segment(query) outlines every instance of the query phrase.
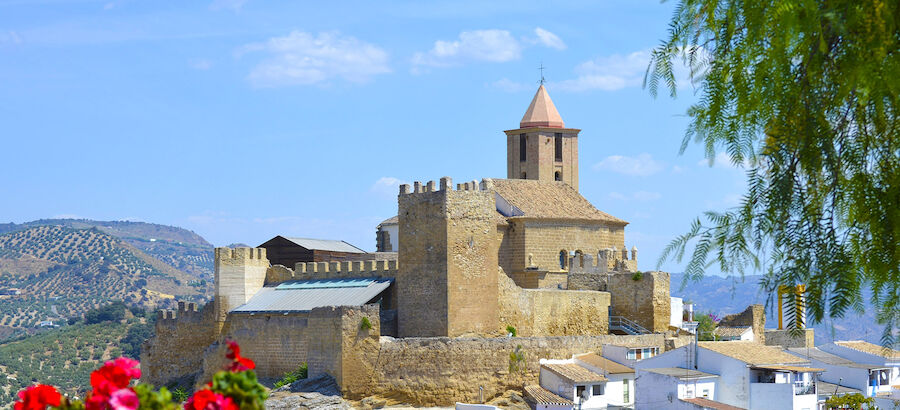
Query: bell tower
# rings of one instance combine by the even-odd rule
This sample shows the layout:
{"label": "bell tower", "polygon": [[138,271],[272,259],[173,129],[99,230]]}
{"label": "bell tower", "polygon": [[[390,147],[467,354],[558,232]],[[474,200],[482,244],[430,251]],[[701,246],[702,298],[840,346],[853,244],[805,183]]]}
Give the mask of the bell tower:
{"label": "bell tower", "polygon": [[579,129],[566,128],[561,117],[542,83],[531,102],[517,129],[505,131],[507,138],[507,179],[526,179],[546,181],[563,181],[578,191],[578,139]]}

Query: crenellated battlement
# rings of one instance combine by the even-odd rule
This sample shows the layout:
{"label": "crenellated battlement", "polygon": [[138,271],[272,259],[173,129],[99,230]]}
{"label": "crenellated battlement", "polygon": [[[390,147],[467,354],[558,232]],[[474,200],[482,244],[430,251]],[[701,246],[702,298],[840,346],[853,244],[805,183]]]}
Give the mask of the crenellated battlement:
{"label": "crenellated battlement", "polygon": [[369,260],[365,261],[317,262],[300,262],[295,264],[294,270],[280,265],[276,265],[269,268],[266,274],[266,285],[271,285],[291,280],[335,279],[357,277],[395,277],[398,270],[398,264],[396,260]]}
{"label": "crenellated battlement", "polygon": [[[441,177],[438,185],[433,180],[425,182],[424,184],[420,181],[415,181],[412,186],[405,184],[400,185],[400,195],[407,195],[446,191],[454,191],[451,177]],[[456,191],[489,191],[493,189],[493,181],[489,178],[484,178],[481,182],[474,180],[456,184]]]}
{"label": "crenellated battlement", "polygon": [[216,261],[252,260],[259,261],[264,261],[268,263],[266,256],[266,248],[237,248],[219,247],[215,249],[215,257]]}
{"label": "crenellated battlement", "polygon": [[629,259],[629,252],[625,246],[621,249],[611,248],[603,249],[598,252],[596,262],[593,256],[588,254],[578,254],[569,257],[569,261],[568,265],[570,273],[601,273],[618,271],[621,272],[632,272],[637,271],[637,247],[632,247]]}
{"label": "crenellated battlement", "polygon": [[157,314],[158,323],[173,325],[177,322],[190,322],[192,323],[204,321],[204,313],[205,306],[199,307],[195,302],[178,301],[176,309],[159,310]]}

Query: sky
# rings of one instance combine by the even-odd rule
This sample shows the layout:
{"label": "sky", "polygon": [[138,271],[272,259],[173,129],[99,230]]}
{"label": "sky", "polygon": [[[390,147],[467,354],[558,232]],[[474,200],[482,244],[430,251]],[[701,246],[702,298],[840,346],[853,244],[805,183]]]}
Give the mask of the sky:
{"label": "sky", "polygon": [[[692,143],[682,155],[679,151],[697,89],[681,68],[677,97],[653,96],[641,86],[650,50],[664,38],[675,3],[637,0],[613,1],[305,2],[237,0],[128,2],[124,1],[0,0],[0,223],[58,217],[141,221],[186,227],[220,247],[234,242],[255,246],[276,235],[345,240],[366,250],[374,250],[376,224],[396,214],[398,184],[450,176],[457,182],[506,177],[505,130],[516,128],[539,84],[542,64],[547,89],[567,127],[579,128],[580,192],[599,209],[628,221],[625,246],[639,248],[639,269],[654,269],[662,248],[703,212],[735,206],[745,189],[744,172],[721,155],[711,166],[701,147]],[[686,264],[669,261],[661,269],[677,272]]]}

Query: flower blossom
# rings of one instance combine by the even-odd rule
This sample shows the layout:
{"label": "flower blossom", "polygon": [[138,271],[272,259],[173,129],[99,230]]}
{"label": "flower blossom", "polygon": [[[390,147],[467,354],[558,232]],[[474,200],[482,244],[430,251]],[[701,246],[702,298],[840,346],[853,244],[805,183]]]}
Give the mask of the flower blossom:
{"label": "flower blossom", "polygon": [[44,410],[49,406],[60,406],[61,396],[54,386],[39,384],[28,386],[25,390],[18,392],[19,400],[14,405],[14,410]]}
{"label": "flower blossom", "polygon": [[255,364],[251,359],[240,356],[240,348],[238,344],[231,340],[227,340],[228,351],[225,357],[233,362],[228,366],[228,370],[232,372],[238,372],[247,370],[251,370],[255,368]]}
{"label": "flower blossom", "polygon": [[186,401],[184,406],[185,410],[239,410],[239,408],[230,397],[226,397],[207,389],[203,389],[198,391]]}

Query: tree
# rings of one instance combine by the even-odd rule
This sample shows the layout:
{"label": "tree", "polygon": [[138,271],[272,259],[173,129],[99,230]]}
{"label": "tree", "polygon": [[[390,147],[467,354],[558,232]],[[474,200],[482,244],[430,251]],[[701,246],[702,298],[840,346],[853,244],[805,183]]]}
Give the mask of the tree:
{"label": "tree", "polygon": [[[691,121],[682,143],[682,153],[692,141],[700,144],[711,163],[717,151],[727,152],[732,162],[745,168],[749,188],[736,209],[707,213],[693,222],[688,232],[672,241],[659,259],[681,261],[688,247],[692,248],[685,268],[686,278],[698,280],[712,263],[728,274],[743,275],[746,266],[761,270],[770,295],[780,286],[806,285],[805,297],[808,317],[817,322],[827,315],[838,317],[862,307],[862,289],[871,289],[878,322],[886,326],[881,340],[885,346],[898,344],[893,330],[900,324],[900,141],[898,113],[900,82],[900,3],[887,0],[680,0],[671,22],[667,38],[653,52],[644,83],[655,96],[662,82],[674,98],[677,82],[673,68],[680,60],[687,63],[700,100],[687,110]],[[795,294],[788,293],[787,308],[793,311]],[[801,315],[795,315],[794,328],[802,327]]]}

